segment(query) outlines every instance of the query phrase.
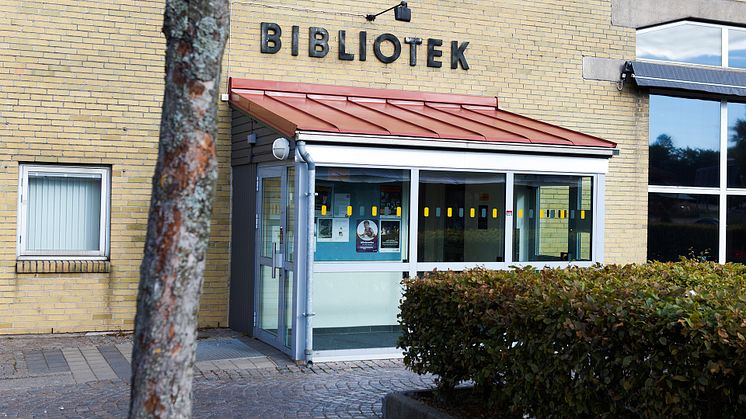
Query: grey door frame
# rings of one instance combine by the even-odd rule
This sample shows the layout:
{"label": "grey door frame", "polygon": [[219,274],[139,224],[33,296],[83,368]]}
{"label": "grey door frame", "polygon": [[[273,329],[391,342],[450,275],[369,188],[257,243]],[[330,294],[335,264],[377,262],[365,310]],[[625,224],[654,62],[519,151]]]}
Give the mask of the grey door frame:
{"label": "grey door frame", "polygon": [[[295,307],[296,295],[293,291],[293,301],[289,302],[290,307],[285,307],[285,295],[287,290],[285,284],[288,272],[294,272],[293,280],[289,287],[295,292],[297,280],[293,262],[288,262],[286,255],[287,225],[288,179],[287,166],[259,166],[257,170],[255,251],[254,288],[253,336],[271,345],[290,356],[294,355],[297,337],[297,328],[294,321],[296,311]],[[273,257],[263,256],[262,227],[264,186],[263,178],[280,178],[280,220],[282,243],[276,243],[283,255],[281,267],[275,266]],[[269,266],[276,272],[278,284],[277,313],[277,334],[272,334],[261,328],[261,317],[262,281],[261,272],[263,266]],[[292,329],[292,334],[288,340],[289,346],[285,345],[283,336],[289,325]],[[286,324],[285,309],[292,309],[291,325]],[[295,247],[295,242],[289,245]]]}

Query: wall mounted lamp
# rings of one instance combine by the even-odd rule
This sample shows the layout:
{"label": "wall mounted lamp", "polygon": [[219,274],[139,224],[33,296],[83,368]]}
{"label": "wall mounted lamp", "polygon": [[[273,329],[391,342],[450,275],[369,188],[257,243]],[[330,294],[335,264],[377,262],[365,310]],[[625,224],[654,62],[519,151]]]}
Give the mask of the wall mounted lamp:
{"label": "wall mounted lamp", "polygon": [[366,19],[369,21],[375,21],[376,17],[393,9],[394,10],[395,18],[398,21],[411,22],[411,10],[407,6],[407,1],[401,1],[401,3],[385,10],[374,15],[370,14],[366,15]]}

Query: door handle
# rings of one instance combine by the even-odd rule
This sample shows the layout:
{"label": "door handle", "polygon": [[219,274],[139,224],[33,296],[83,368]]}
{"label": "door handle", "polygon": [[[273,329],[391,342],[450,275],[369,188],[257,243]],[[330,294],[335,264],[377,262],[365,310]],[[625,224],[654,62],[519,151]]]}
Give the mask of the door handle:
{"label": "door handle", "polygon": [[276,268],[277,248],[277,243],[273,242],[272,261],[272,267],[271,278],[274,279],[276,278]]}
{"label": "door handle", "polygon": [[284,257],[283,253],[277,253],[277,243],[273,243],[272,262],[272,271],[271,278],[276,279],[276,273],[277,269],[283,269]]}

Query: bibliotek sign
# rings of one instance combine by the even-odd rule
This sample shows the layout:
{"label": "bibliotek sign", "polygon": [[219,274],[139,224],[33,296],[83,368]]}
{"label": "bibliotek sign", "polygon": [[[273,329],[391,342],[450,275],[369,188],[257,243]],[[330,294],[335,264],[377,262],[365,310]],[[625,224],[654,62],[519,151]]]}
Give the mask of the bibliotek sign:
{"label": "bibliotek sign", "polygon": [[[425,41],[418,37],[404,37],[403,43],[409,47],[409,66],[416,66],[418,62],[418,50],[422,45],[426,50],[426,63],[428,67],[438,68],[442,67],[443,46],[443,40],[430,38]],[[374,38],[372,43],[373,53],[377,59],[383,63],[388,64],[395,62],[402,55],[402,41],[396,35],[385,33]],[[347,31],[339,29],[337,51],[338,59],[344,61],[366,61],[368,53],[368,35],[366,31],[361,31],[357,33],[358,47],[356,52],[347,45]],[[261,26],[261,52],[267,54],[277,54],[283,47],[282,29],[279,24],[263,22]],[[323,58],[330,52],[329,33],[324,27],[308,27],[308,56],[316,58]],[[469,42],[450,41],[450,67],[455,70],[460,67],[464,70],[469,70],[469,65],[465,55]],[[291,55],[298,56],[300,45],[299,26],[292,26],[290,41]],[[394,50],[387,54],[383,52],[382,47],[383,43],[390,43]]]}

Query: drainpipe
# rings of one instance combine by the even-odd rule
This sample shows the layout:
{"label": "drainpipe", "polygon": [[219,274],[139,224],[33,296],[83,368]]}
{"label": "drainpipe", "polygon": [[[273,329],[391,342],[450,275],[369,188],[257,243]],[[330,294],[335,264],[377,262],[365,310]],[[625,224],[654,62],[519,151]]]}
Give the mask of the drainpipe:
{"label": "drainpipe", "polygon": [[313,361],[312,336],[312,317],[316,314],[312,312],[313,281],[314,243],[315,187],[315,162],[305,148],[305,141],[296,141],[296,147],[300,156],[306,164],[308,169],[307,202],[307,251],[308,253],[306,257],[307,264],[306,269],[306,311],[303,315],[306,323],[305,350],[305,357],[307,365],[311,365]]}

